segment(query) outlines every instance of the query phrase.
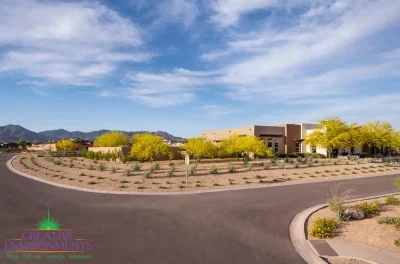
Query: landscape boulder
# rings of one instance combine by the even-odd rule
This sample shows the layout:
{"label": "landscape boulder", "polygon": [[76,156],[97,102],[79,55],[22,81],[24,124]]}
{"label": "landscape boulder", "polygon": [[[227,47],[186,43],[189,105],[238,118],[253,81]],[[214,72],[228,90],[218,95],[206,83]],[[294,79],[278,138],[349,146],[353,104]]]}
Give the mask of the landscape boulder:
{"label": "landscape boulder", "polygon": [[365,211],[361,210],[362,209],[352,208],[347,208],[344,212],[344,214],[348,215],[350,218],[350,220],[360,220],[365,219],[367,215],[366,215]]}

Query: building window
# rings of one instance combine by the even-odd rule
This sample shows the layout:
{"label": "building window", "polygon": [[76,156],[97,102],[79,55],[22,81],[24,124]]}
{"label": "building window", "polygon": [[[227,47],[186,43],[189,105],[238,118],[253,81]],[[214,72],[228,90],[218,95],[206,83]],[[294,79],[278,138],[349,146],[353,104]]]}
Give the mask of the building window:
{"label": "building window", "polygon": [[316,153],[316,146],[311,146],[311,153]]}
{"label": "building window", "polygon": [[271,149],[271,151],[273,146],[272,139],[273,138],[268,138],[266,139],[267,145],[267,147]]}
{"label": "building window", "polygon": [[279,142],[275,141],[274,144],[274,153],[279,153]]}
{"label": "building window", "polygon": [[295,152],[300,153],[301,152],[300,149],[300,142],[296,142],[295,145]]}

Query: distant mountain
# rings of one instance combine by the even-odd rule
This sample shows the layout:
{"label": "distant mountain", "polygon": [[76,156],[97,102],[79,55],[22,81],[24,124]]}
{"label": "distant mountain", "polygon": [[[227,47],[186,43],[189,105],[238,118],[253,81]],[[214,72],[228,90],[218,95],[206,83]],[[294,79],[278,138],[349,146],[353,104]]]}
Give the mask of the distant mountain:
{"label": "distant mountain", "polygon": [[28,130],[18,125],[8,125],[4,126],[0,126],[0,142],[14,142],[18,140],[19,139],[24,139],[28,141],[35,142],[45,142],[49,140],[47,136]]}
{"label": "distant mountain", "polygon": [[[39,133],[28,130],[18,125],[7,125],[5,126],[0,126],[0,142],[14,142],[21,138],[33,142],[46,142],[50,140],[56,140],[74,138],[80,138],[86,140],[93,140],[100,135],[104,133],[110,132],[112,130],[101,130],[89,132],[73,131],[68,131],[64,129],[50,130],[39,132]],[[162,131],[155,132],[150,132],[160,136],[168,140],[177,140],[175,141],[186,140],[180,137],[176,137],[166,132]],[[136,132],[128,131],[122,131],[131,137],[133,134],[144,133],[148,131],[134,131]]]}

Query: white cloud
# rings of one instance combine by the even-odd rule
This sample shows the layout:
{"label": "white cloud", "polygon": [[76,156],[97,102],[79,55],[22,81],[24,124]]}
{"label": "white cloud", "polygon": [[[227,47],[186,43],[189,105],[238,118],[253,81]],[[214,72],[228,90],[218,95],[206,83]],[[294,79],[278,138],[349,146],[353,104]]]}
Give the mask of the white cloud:
{"label": "white cloud", "polygon": [[218,117],[232,114],[236,112],[236,111],[229,107],[225,106],[217,105],[213,104],[209,104],[207,105],[202,106],[202,109],[207,112],[206,113],[207,115],[214,118]]}
{"label": "white cloud", "polygon": [[258,10],[276,8],[289,10],[294,7],[303,6],[308,6],[315,3],[320,2],[332,2],[330,1],[304,0],[241,0],[211,0],[210,3],[211,8],[214,13],[212,20],[220,26],[224,27],[237,24],[240,20],[240,17],[245,14]]}
{"label": "white cloud", "polygon": [[[0,46],[6,47],[0,55],[0,71],[19,71],[27,75],[56,83],[77,85],[82,84],[91,84],[112,72],[118,67],[117,63],[126,61],[139,63],[151,60],[156,54],[146,51],[142,46],[144,42],[141,28],[126,18],[121,17],[118,13],[102,5],[91,2],[70,2],[27,0],[7,0],[1,4],[8,7],[0,9]],[[123,48],[124,52],[116,51]]]}
{"label": "white cloud", "polygon": [[131,73],[126,76],[127,80],[124,82],[127,87],[122,89],[114,89],[104,90],[99,93],[98,96],[108,97],[115,96],[123,98],[127,98],[145,105],[148,105],[154,107],[165,107],[187,103],[196,99],[196,91],[203,88],[208,84],[215,83],[214,77],[218,74],[213,72],[190,71],[182,68],[178,68],[168,73],[162,73],[158,74],[141,72],[137,73]]}

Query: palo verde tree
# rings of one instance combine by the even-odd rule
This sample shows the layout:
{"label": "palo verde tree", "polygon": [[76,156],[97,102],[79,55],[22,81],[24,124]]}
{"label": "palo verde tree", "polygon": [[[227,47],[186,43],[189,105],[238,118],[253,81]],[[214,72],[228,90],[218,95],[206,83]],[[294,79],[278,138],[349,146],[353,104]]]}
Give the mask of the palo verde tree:
{"label": "palo verde tree", "polygon": [[347,124],[339,118],[327,118],[319,121],[313,132],[308,135],[307,136],[304,142],[304,144],[318,147],[323,148],[327,150],[328,157],[330,158],[332,151],[337,148],[342,147],[346,147],[347,144],[345,139],[345,135],[349,130]]}
{"label": "palo verde tree", "polygon": [[219,148],[222,149],[229,155],[234,155],[241,154],[244,162],[247,161],[250,153],[253,153],[259,156],[263,156],[266,155],[271,156],[272,154],[271,150],[266,147],[264,141],[259,139],[255,136],[249,135],[240,136],[240,135],[235,134],[225,139],[221,140]]}
{"label": "palo verde tree", "polygon": [[361,127],[361,132],[364,140],[364,144],[368,146],[372,149],[375,154],[377,149],[381,149],[385,147],[396,147],[400,144],[399,133],[395,131],[391,124],[386,122],[375,121],[373,122],[369,122],[365,124]]}
{"label": "palo verde tree", "polygon": [[356,123],[351,123],[353,124],[348,125],[346,129],[339,134],[337,139],[340,143],[341,147],[345,147],[350,148],[355,147],[359,147],[363,146],[365,140],[364,139],[362,131],[362,126],[361,126]]}
{"label": "palo verde tree", "polygon": [[97,137],[94,142],[94,146],[97,147],[113,147],[124,146],[129,145],[129,141],[127,136],[125,133],[118,131],[113,131],[111,132],[105,133]]}
{"label": "palo verde tree", "polygon": [[57,149],[66,150],[70,150],[70,151],[74,150],[79,146],[74,142],[70,140],[64,139],[62,140],[61,140],[56,143],[56,147]]}
{"label": "palo verde tree", "polygon": [[172,150],[169,146],[165,144],[162,137],[148,133],[138,134],[133,135],[132,140],[132,146],[131,150],[130,155],[140,161],[148,161],[146,160],[153,161],[157,157],[163,155],[167,155],[171,159],[173,158],[173,154]]}
{"label": "palo verde tree", "polygon": [[18,141],[16,142],[19,148],[25,148],[28,144],[28,142],[27,141],[23,139],[18,139],[20,140],[16,140]]}
{"label": "palo verde tree", "polygon": [[198,161],[200,161],[202,157],[203,158],[207,157],[208,158],[214,158],[217,154],[217,148],[215,144],[210,140],[204,137],[196,137],[194,138],[190,138],[185,146],[187,150],[189,155],[191,155]]}

